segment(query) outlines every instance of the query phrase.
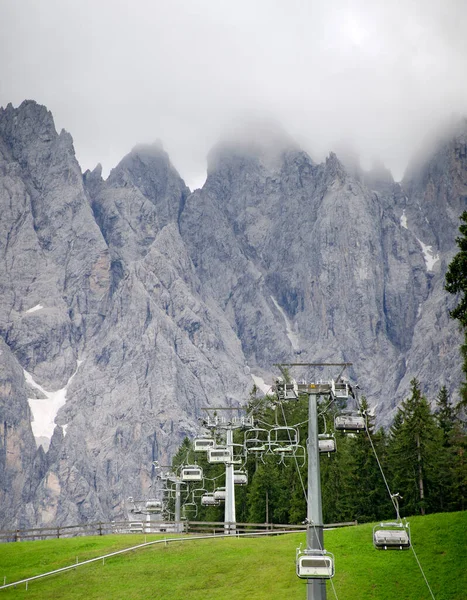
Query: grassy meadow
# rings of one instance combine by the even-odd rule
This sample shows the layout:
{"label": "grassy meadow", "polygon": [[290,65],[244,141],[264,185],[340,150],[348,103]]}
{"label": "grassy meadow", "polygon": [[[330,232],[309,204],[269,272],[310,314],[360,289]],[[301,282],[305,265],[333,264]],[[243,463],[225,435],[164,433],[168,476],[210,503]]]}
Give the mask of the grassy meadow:
{"label": "grassy meadow", "polygon": [[[248,598],[256,600],[293,600],[306,598],[306,582],[295,575],[295,548],[305,541],[305,533],[264,538],[218,539],[173,542],[168,545],[159,544],[94,563],[29,583],[0,591],[0,598],[55,599],[144,600],[151,598],[162,600],[238,600]],[[413,551],[376,551],[372,544],[372,524],[325,531],[325,548],[335,555],[336,576],[327,585],[327,599],[354,600],[432,600]],[[467,512],[438,514],[409,518],[414,549],[436,600],[465,600],[467,596]],[[75,563],[144,542],[144,535],[111,535],[40,541],[0,544],[0,585],[5,577],[8,583]],[[164,536],[147,536],[147,542]]]}

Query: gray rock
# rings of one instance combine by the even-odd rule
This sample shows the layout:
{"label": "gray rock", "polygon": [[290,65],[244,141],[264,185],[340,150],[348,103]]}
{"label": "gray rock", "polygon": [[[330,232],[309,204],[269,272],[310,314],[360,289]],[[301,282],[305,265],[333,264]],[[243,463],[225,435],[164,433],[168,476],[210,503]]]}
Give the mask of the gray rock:
{"label": "gray rock", "polygon": [[[0,287],[0,418],[5,430],[0,446],[0,526],[64,524],[124,517],[127,497],[146,497],[154,477],[153,460],[167,465],[185,435],[196,435],[204,407],[244,404],[256,376],[271,384],[276,362],[352,362],[348,375],[357,381],[376,411],[378,423],[388,424],[398,404],[408,392],[411,378],[418,377],[432,402],[443,383],[455,397],[461,378],[459,347],[462,336],[447,313],[454,301],[443,289],[446,268],[455,251],[459,215],[465,207],[466,164],[462,135],[440,147],[427,162],[413,167],[400,186],[381,165],[365,174],[356,160],[341,162],[333,152],[319,165],[279,131],[259,132],[224,142],[211,151],[207,181],[203,188],[191,194],[159,144],[133,148],[104,182],[100,165],[82,175],[74,154],[71,137],[65,131],[57,135],[50,112],[30,100],[17,108],[0,109]],[[35,447],[30,406],[49,406],[55,400],[58,411],[42,446]],[[324,374],[303,370],[296,374],[311,377]],[[439,259],[430,261],[429,244]]]}

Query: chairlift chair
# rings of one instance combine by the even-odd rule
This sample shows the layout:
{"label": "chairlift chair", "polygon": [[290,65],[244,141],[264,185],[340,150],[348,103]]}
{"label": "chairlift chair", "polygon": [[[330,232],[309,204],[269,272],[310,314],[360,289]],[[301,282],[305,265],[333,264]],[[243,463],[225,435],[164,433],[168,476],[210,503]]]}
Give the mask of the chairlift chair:
{"label": "chairlift chair", "polygon": [[267,452],[269,445],[269,431],[263,428],[252,428],[246,431],[245,430],[244,443],[244,447],[247,452],[256,453]]}
{"label": "chairlift chair", "polygon": [[324,550],[303,550],[297,549],[296,564],[296,570],[298,578],[313,579],[331,579],[334,575],[334,555]]}
{"label": "chairlift chair", "polygon": [[186,466],[182,468],[181,473],[181,479],[183,482],[198,481],[203,481],[203,472],[202,468],[196,465],[189,465],[191,466]]}
{"label": "chairlift chair", "polygon": [[220,504],[220,500],[217,500],[214,495],[214,493],[205,493],[201,498],[201,505],[204,506],[217,506]]}
{"label": "chairlift chair", "polygon": [[349,398],[351,388],[348,383],[341,380],[336,382],[333,379],[331,382],[331,394],[334,399],[339,400],[345,400]]}
{"label": "chairlift chair", "polygon": [[271,429],[269,433],[269,448],[274,453],[293,453],[299,442],[299,437],[298,430],[292,427],[282,426],[278,426]]}
{"label": "chairlift chair", "polygon": [[334,423],[334,427],[336,431],[342,431],[345,433],[358,433],[365,430],[365,418],[358,412],[347,411],[339,414],[335,416]]}
{"label": "chairlift chair", "polygon": [[195,438],[193,443],[195,452],[206,452],[209,448],[214,446],[216,441],[212,438],[208,437],[203,437],[205,438]]}
{"label": "chairlift chair", "polygon": [[214,498],[218,501],[225,501],[226,497],[226,488],[224,487],[218,487],[214,492]]}
{"label": "chairlift chair", "polygon": [[162,502],[158,500],[148,500],[146,503],[145,508],[147,513],[155,514],[163,512],[162,511]]}
{"label": "chairlift chair", "polygon": [[320,434],[318,442],[319,448],[319,453],[331,453],[336,452],[336,440],[334,436],[330,434]]}
{"label": "chairlift chair", "polygon": [[195,519],[198,513],[198,508],[196,503],[192,502],[186,502],[186,503],[182,505],[182,511],[183,517],[184,519],[188,519],[191,517]]}
{"label": "chairlift chair", "polygon": [[232,463],[232,453],[230,449],[224,446],[216,446],[208,448],[208,463]]}
{"label": "chairlift chair", "polygon": [[234,470],[234,484],[237,485],[243,486],[248,484],[248,475],[247,471],[243,470]]}
{"label": "chairlift chair", "polygon": [[373,543],[376,549],[381,550],[408,550],[411,546],[409,525],[401,522],[392,522],[388,523],[381,523],[373,528]]}

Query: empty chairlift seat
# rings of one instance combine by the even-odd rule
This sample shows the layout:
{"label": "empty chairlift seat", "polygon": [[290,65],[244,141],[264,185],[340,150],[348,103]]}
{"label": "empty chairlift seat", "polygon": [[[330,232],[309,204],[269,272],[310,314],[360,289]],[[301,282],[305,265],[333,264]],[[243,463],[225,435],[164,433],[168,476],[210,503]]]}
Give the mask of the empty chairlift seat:
{"label": "empty chairlift seat", "polygon": [[235,470],[234,473],[234,484],[243,486],[248,484],[248,474],[246,471],[242,470]]}
{"label": "empty chairlift seat", "polygon": [[215,490],[213,495],[214,495],[215,500],[220,501],[225,501],[226,497],[226,491],[225,487],[220,487]]}
{"label": "empty chairlift seat", "polygon": [[148,513],[160,513],[162,510],[162,505],[161,501],[157,500],[148,500],[145,506],[147,514]]}
{"label": "empty chairlift seat", "polygon": [[265,429],[261,428],[251,428],[245,432],[244,443],[245,451],[253,453],[257,453],[266,452],[269,447],[269,431]]}
{"label": "empty chairlift seat", "polygon": [[181,474],[181,480],[185,482],[196,481],[203,481],[203,471],[201,467],[194,465],[190,466],[182,467]]}
{"label": "empty chairlift seat", "polygon": [[217,446],[208,448],[208,463],[228,463],[232,462],[232,453],[230,449],[226,447]]}
{"label": "empty chairlift seat", "polygon": [[271,451],[275,453],[293,453],[297,447],[299,442],[299,437],[298,430],[292,427],[280,426],[271,429],[269,433],[269,446]]}
{"label": "empty chairlift seat", "polygon": [[356,412],[345,412],[336,416],[334,422],[334,427],[336,431],[340,431],[352,433],[357,433],[365,430],[365,419],[360,413]]}
{"label": "empty chairlift seat", "polygon": [[317,550],[306,550],[304,551],[297,551],[296,567],[297,575],[298,577],[308,579],[312,578],[329,579],[334,576],[334,558],[332,554],[325,551]]}
{"label": "empty chairlift seat", "polygon": [[319,447],[319,453],[331,453],[336,451],[336,442],[335,438],[331,435],[321,434],[318,441]]}
{"label": "empty chairlift seat", "polygon": [[397,550],[405,550],[409,549],[411,544],[409,526],[401,522],[396,522],[392,523],[381,523],[373,528],[373,542],[376,549],[383,550],[388,550],[392,549]]}
{"label": "empty chairlift seat", "polygon": [[194,451],[197,452],[204,452],[208,451],[209,448],[214,446],[216,441],[212,438],[204,437],[206,438],[195,438],[194,443]]}
{"label": "empty chairlift seat", "polygon": [[201,498],[201,505],[204,506],[218,506],[221,502],[215,498],[214,493],[205,493]]}
{"label": "empty chairlift seat", "polygon": [[347,382],[339,381],[336,382],[332,379],[331,386],[331,394],[334,399],[338,399],[343,400],[348,399],[351,392],[350,386]]}

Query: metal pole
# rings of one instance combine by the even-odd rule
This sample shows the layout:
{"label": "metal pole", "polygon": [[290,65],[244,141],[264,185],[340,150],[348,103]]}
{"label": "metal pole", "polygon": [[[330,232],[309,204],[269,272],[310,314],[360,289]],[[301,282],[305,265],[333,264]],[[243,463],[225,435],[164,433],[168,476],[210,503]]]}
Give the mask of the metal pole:
{"label": "metal pole", "polygon": [[[226,463],[226,493],[225,506],[224,529],[226,534],[230,533],[234,535],[236,534],[236,528],[235,499],[234,476],[234,466],[232,462]],[[233,429],[229,427],[226,431],[226,435],[227,441],[226,445],[229,450],[233,459]]]}
{"label": "metal pole", "polygon": [[[307,528],[307,550],[324,550],[321,492],[318,433],[317,410],[317,396],[309,393],[308,448],[308,478],[307,519],[308,523]],[[307,600],[326,600],[326,579],[307,579]]]}
{"label": "metal pole", "polygon": [[180,531],[181,515],[181,498],[180,481],[178,478],[175,482],[175,515],[176,529],[178,533]]}

